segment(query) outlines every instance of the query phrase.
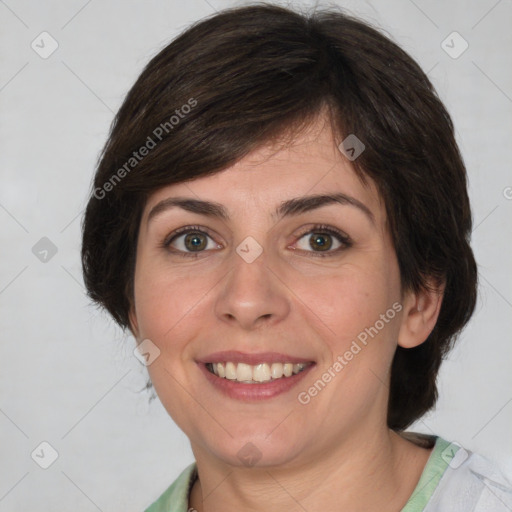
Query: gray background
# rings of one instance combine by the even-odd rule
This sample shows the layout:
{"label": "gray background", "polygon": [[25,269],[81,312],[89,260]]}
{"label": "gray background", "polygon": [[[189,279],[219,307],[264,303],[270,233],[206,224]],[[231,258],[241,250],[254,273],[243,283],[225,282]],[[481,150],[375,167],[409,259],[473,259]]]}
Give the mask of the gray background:
{"label": "gray background", "polygon": [[[91,306],[84,294],[79,258],[80,222],[94,167],[114,114],[147,60],[190,23],[225,7],[244,3],[224,0],[148,1],[94,0],[52,1],[0,0],[0,99],[2,118],[0,129],[0,248],[0,434],[0,511],[40,510],[115,511],[142,511],[193,459],[186,437],[177,428],[157,400],[148,406],[148,394],[136,392],[145,385],[146,370],[133,356],[134,341],[117,329],[108,317]],[[512,311],[512,199],[512,177],[510,171],[510,140],[512,120],[512,69],[510,65],[512,6],[511,0],[456,1],[378,0],[363,2],[339,1],[350,11],[376,23],[416,59],[428,73],[454,119],[457,135],[468,168],[475,223],[473,243],[480,270],[480,297],[475,316],[440,373],[440,398],[436,410],[417,424],[415,430],[436,433],[496,460],[508,471],[512,471],[512,344],[510,339]],[[456,30],[470,45],[457,59],[447,54],[441,43]],[[32,40],[46,51],[51,48],[48,36],[38,36],[45,30],[58,42],[58,49],[45,60],[31,48]],[[43,469],[31,458],[48,463],[52,450],[37,447],[46,440],[60,455],[48,469]],[[452,54],[461,50],[462,40],[448,38]],[[53,256],[47,241],[38,242],[46,236],[58,250]],[[292,5],[310,5],[314,2],[292,2]]]}

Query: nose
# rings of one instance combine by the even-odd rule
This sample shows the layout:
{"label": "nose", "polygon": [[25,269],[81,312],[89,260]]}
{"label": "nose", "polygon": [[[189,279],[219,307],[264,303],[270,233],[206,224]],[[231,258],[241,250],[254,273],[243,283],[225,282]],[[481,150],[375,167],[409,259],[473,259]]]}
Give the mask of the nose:
{"label": "nose", "polygon": [[290,289],[286,286],[284,276],[280,276],[277,263],[270,268],[268,259],[264,250],[259,257],[250,263],[241,258],[237,253],[233,254],[233,265],[220,289],[215,305],[215,313],[221,321],[236,325],[245,330],[254,330],[264,325],[273,325],[279,323],[289,314],[290,308],[289,298],[292,294]]}

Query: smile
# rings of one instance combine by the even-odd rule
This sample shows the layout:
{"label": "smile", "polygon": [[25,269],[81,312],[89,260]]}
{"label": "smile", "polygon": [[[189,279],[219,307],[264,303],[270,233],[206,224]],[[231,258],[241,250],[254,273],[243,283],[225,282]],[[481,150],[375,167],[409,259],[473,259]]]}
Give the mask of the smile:
{"label": "smile", "polygon": [[252,402],[274,398],[287,393],[297,386],[316,365],[315,361],[307,357],[300,357],[289,354],[270,352],[248,353],[232,350],[207,354],[195,360],[205,379],[212,387],[216,391],[231,399]]}
{"label": "smile", "polygon": [[305,369],[313,363],[285,363],[275,362],[271,364],[265,363],[259,363],[255,365],[226,361],[228,362],[207,363],[206,367],[208,371],[221,378],[248,384],[255,384],[269,382],[279,379],[291,377],[305,370]]}

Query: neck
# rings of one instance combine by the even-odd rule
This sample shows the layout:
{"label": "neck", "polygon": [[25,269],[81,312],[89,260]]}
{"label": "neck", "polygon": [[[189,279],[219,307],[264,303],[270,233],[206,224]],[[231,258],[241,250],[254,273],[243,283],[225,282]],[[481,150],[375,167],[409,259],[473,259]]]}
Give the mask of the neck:
{"label": "neck", "polygon": [[269,466],[262,468],[242,468],[218,463],[199,450],[193,450],[197,463],[199,478],[192,489],[190,506],[198,512],[217,512],[237,509],[252,512],[274,512],[285,510],[332,510],[334,502],[337,510],[344,510],[372,512],[396,511],[403,507],[414,490],[430,454],[430,449],[420,448],[386,428],[379,432],[370,434],[361,431],[346,442],[317,453],[315,459],[305,460],[284,467]]}

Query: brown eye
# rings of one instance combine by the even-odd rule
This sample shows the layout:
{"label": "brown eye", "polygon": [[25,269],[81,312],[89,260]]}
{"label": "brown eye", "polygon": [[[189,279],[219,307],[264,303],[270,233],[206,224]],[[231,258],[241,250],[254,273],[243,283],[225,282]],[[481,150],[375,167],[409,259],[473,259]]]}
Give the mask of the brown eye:
{"label": "brown eye", "polygon": [[324,234],[320,233],[321,234],[315,234],[310,236],[309,242],[310,246],[317,249],[321,251],[325,251],[329,250],[332,246],[332,236],[328,234]]}
{"label": "brown eye", "polygon": [[185,256],[194,256],[204,252],[208,249],[214,249],[221,248],[221,246],[214,242],[211,236],[201,229],[195,227],[187,226],[176,231],[163,242],[162,246],[171,252]]}
{"label": "brown eye", "polygon": [[185,235],[184,244],[187,249],[191,251],[200,251],[207,247],[207,236],[201,233],[190,233]]}
{"label": "brown eye", "polygon": [[[325,226],[316,226],[299,236],[298,248],[315,256],[326,256],[338,253],[339,252],[352,246],[352,241],[347,235],[332,228]],[[303,244],[301,248],[300,244]]]}
{"label": "brown eye", "polygon": [[189,230],[189,231],[176,235],[166,244],[172,247],[179,251],[190,252],[201,252],[207,248],[209,236],[205,233],[200,231],[195,231]]}

